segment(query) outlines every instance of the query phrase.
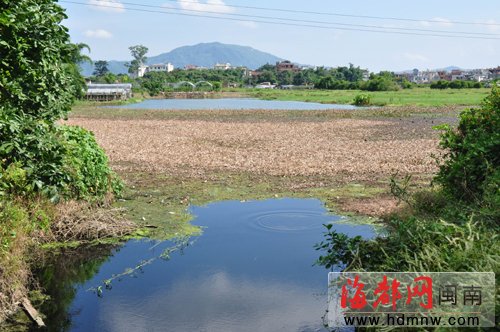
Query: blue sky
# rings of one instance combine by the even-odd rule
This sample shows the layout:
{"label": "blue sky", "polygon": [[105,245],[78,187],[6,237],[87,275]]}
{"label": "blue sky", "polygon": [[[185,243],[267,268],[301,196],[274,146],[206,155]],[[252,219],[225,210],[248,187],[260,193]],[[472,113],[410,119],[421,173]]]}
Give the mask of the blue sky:
{"label": "blue sky", "polygon": [[[412,1],[390,0],[352,0],[348,1],[320,0],[296,1],[275,0],[271,1],[255,0],[250,1],[236,0],[71,0],[80,3],[94,5],[89,7],[60,0],[60,5],[67,9],[68,19],[63,23],[69,28],[73,42],[84,42],[91,46],[91,57],[96,60],[126,60],[130,58],[128,46],[142,44],[148,47],[150,57],[181,46],[213,41],[250,46],[302,64],[337,66],[351,63],[375,71],[383,70],[430,69],[454,65],[464,68],[483,68],[500,66],[500,0],[426,0]],[[187,9],[186,14],[225,17],[229,14],[278,17],[290,19],[393,28],[437,30],[447,34],[462,32],[481,34],[468,36],[492,37],[497,39],[475,39],[406,35],[266,24],[246,21],[233,21],[155,13],[159,11],[179,12],[171,8]],[[415,19],[417,21],[403,21],[270,11],[231,7],[227,5],[262,7],[328,13]],[[324,24],[287,21],[288,23],[326,26]],[[491,25],[458,24],[453,22],[487,23]],[[375,29],[344,25],[336,26],[347,28]],[[153,12],[134,11],[129,8],[136,8]],[[230,16],[242,20],[251,18]],[[410,31],[418,33],[429,33],[421,31]],[[253,18],[253,20],[271,20]]]}

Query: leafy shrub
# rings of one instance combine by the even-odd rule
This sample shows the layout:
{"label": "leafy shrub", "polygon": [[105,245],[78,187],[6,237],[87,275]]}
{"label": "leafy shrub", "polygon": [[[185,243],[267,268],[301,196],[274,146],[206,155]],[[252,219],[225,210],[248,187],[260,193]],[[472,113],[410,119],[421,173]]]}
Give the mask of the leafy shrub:
{"label": "leafy shrub", "polygon": [[5,170],[0,163],[0,198],[5,197],[12,197],[18,195],[23,196],[27,196],[32,190],[29,185],[26,176],[26,171],[20,167],[20,164],[14,163],[9,165]]}
{"label": "leafy shrub", "polygon": [[500,88],[494,87],[491,93],[484,101],[481,108],[465,110],[460,115],[460,121],[456,130],[447,125],[437,127],[444,130],[440,144],[446,152],[443,163],[435,180],[442,185],[445,191],[456,199],[468,201],[480,201],[486,189],[493,190],[493,194],[498,194],[498,181],[495,186],[491,179],[497,171],[500,165]]}
{"label": "leafy shrub", "polygon": [[315,245],[316,250],[325,252],[325,255],[320,255],[316,263],[317,265],[321,265],[328,269],[332,268],[335,266],[351,262],[354,258],[359,249],[360,243],[363,241],[361,236],[358,236],[351,238],[345,234],[336,232],[333,228],[333,224],[324,224],[324,226],[328,231],[324,234],[325,240]]}
{"label": "leafy shrub", "polygon": [[430,88],[433,89],[447,89],[449,86],[449,82],[444,80],[441,80],[431,83]]}
{"label": "leafy shrub", "polygon": [[[13,193],[24,197],[32,194],[39,193],[55,201],[61,198],[70,198],[90,200],[94,201],[104,199],[106,192],[110,190],[117,194],[120,188],[120,182],[109,168],[107,159],[103,151],[97,144],[92,134],[81,128],[64,126],[58,127],[46,120],[35,120],[21,116],[16,113],[0,113],[0,160],[3,166],[4,170],[0,176],[0,191]],[[20,185],[21,173],[23,174],[23,181]],[[18,177],[13,176],[17,171]]]}
{"label": "leafy shrub", "polygon": [[65,196],[80,199],[90,200],[103,199],[109,191],[115,194],[119,194],[122,188],[122,183],[110,169],[108,163],[108,159],[105,153],[98,145],[92,133],[80,127],[74,126],[60,126],[58,131],[65,148],[65,154],[63,160],[65,172],[68,176],[68,180],[65,186]]}
{"label": "leafy shrub", "polygon": [[325,241],[316,245],[316,250],[321,250],[326,253],[320,256],[316,263],[327,268],[337,265],[347,264],[348,268],[356,270],[397,272],[404,271],[500,271],[500,240],[498,234],[477,222],[470,220],[461,225],[441,219],[427,219],[415,216],[403,218],[395,216],[386,221],[385,227],[386,236],[377,238],[373,240],[363,240],[356,238],[341,237],[336,232],[329,229],[324,233]]}
{"label": "leafy shrub", "polygon": [[453,89],[474,88],[481,88],[482,84],[480,82],[470,81],[458,80],[450,81],[441,80],[431,83],[430,88],[433,89],[445,89],[449,88]]}
{"label": "leafy shrub", "polygon": [[371,91],[396,91],[400,89],[399,85],[389,78],[384,76],[378,76],[368,81],[364,82],[360,85],[360,89],[362,90]]}
{"label": "leafy shrub", "polygon": [[22,115],[13,110],[4,110],[0,115],[0,159],[6,168],[11,164],[16,164],[23,168],[26,172],[27,184],[34,192],[39,192],[49,197],[56,197],[58,189],[63,187],[67,177],[62,168],[63,161],[64,149],[56,133],[55,125],[49,121],[41,119],[35,119],[31,117]]}
{"label": "leafy shrub", "polygon": [[365,94],[359,94],[361,95],[356,95],[353,101],[353,104],[357,106],[366,106],[371,104],[371,98],[369,95]]}

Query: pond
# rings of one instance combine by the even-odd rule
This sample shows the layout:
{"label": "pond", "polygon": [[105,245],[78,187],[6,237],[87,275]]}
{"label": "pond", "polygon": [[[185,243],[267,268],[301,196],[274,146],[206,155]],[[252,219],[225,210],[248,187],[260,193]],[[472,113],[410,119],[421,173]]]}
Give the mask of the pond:
{"label": "pond", "polygon": [[[376,236],[370,225],[354,225],[345,223],[342,217],[329,214],[321,201],[314,199],[273,199],[261,201],[223,201],[189,209],[196,216],[192,223],[203,228],[201,235],[193,237],[187,241],[170,241],[132,240],[119,247],[107,246],[89,247],[67,252],[44,264],[38,275],[52,299],[42,310],[47,316],[46,322],[50,330],[91,331],[316,331],[322,330],[322,317],[325,313],[327,297],[327,269],[313,265],[319,254],[312,246],[322,240],[323,224],[332,223],[335,229],[350,236],[360,235],[366,238]],[[102,281],[123,274],[108,282],[108,290]]]}
{"label": "pond", "polygon": [[149,99],[138,103],[116,106],[107,106],[113,108],[151,109],[174,110],[203,110],[207,109],[220,110],[236,110],[241,109],[245,110],[254,109],[283,110],[325,110],[332,109],[353,110],[361,107],[344,104],[325,104],[308,102],[268,100],[237,98],[222,98],[220,99]]}

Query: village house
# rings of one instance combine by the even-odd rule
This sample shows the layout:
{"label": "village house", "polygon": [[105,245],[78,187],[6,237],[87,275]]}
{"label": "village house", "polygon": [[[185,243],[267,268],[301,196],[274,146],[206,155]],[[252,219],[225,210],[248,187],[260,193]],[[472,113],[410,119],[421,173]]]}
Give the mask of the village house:
{"label": "village house", "polygon": [[279,62],[276,63],[276,68],[278,72],[289,71],[294,72],[298,72],[302,69],[301,68],[287,60]]}
{"label": "village house", "polygon": [[216,63],[213,68],[216,70],[227,70],[232,68],[230,63]]}
{"label": "village house", "polygon": [[165,63],[167,64],[154,64],[147,67],[146,72],[170,72],[174,70],[174,66],[170,63]]}
{"label": "village house", "polygon": [[488,70],[490,74],[489,75],[489,79],[495,80],[496,79],[500,79],[500,66],[499,66],[495,68],[492,68]]}
{"label": "village house", "polygon": [[167,64],[163,64],[143,65],[139,66],[137,72],[132,75],[132,77],[137,78],[143,77],[146,73],[151,72],[170,72],[174,70],[174,66],[170,63],[165,63]]}
{"label": "village house", "polygon": [[425,84],[432,83],[432,82],[440,80],[440,76],[439,72],[427,70],[426,71],[422,71],[414,70],[411,75],[411,79],[408,80],[410,81],[419,84]]}

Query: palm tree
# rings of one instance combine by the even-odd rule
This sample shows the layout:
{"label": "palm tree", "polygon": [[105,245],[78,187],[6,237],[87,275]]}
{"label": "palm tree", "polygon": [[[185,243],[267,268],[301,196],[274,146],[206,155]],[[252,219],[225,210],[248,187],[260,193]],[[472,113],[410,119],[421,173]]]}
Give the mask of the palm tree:
{"label": "palm tree", "polygon": [[78,64],[80,63],[87,62],[92,64],[93,62],[91,58],[87,55],[82,54],[83,49],[87,49],[90,54],[90,48],[87,44],[83,43],[77,43],[75,44],[70,44],[71,59],[74,63]]}

